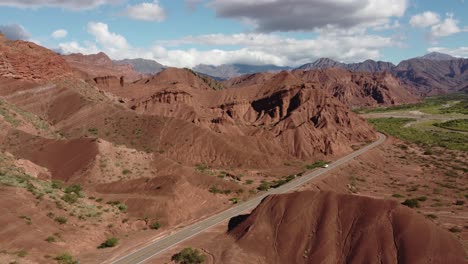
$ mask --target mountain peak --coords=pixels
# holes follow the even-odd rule
[[[456,59],[456,58],[450,55],[438,52],[432,52],[420,57],[421,59],[432,60],[439,61],[448,60],[452,60]]]

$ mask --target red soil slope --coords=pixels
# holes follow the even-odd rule
[[[324,192],[320,193],[308,191],[298,193],[270,196],[263,201],[246,220],[233,229],[230,233],[236,240],[235,244],[221,254],[222,263],[234,263],[240,259],[230,260],[230,256],[242,256],[242,263],[407,263],[466,263],[464,250],[459,242],[447,231],[443,230],[410,209],[393,202],[362,197]]]

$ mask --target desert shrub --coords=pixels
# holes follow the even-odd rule
[[[44,240],[50,243],[56,242],[56,240],[54,236],[49,236]]]
[[[154,230],[158,230],[161,226],[162,225],[158,222],[153,222],[150,226],[150,228]]]
[[[267,191],[271,188],[271,184],[269,182],[263,181],[257,189],[260,191]]]
[[[253,180],[246,180],[245,183],[249,185],[253,183]]]
[[[17,256],[22,258],[27,256],[28,254],[29,253],[25,250],[23,250],[16,252],[16,254]]]
[[[122,172],[123,175],[127,175],[132,173],[130,170],[126,169],[125,168]]]
[[[58,223],[62,225],[62,224],[66,224],[68,220],[67,218],[62,216],[58,216],[57,218],[56,216],[54,220]]]
[[[176,263],[185,264],[200,264],[204,262],[206,257],[196,249],[188,248],[184,248],[183,250],[176,254],[172,256],[172,260],[176,262]]]
[[[401,204],[411,208],[418,208],[420,207],[419,202],[417,199],[407,199]]]
[[[422,196],[415,199],[421,202],[423,202],[427,200],[427,197],[426,196]]]
[[[99,132],[97,128],[89,128],[88,131],[91,135],[96,136],[97,136]]]
[[[403,198],[404,196],[400,194],[393,194],[392,197],[397,198]]]
[[[81,195],[82,188],[81,186],[77,184],[72,184],[74,185],[71,185],[65,188],[64,192],[67,193],[74,193],[79,196]]]
[[[437,215],[433,214],[429,214],[425,216],[428,218],[433,219],[437,219],[438,218]]]
[[[99,249],[105,248],[114,247],[118,244],[118,239],[114,237],[110,237],[112,238],[109,238],[98,246]]]
[[[74,260],[73,256],[71,254],[67,253],[62,253],[64,254],[58,255],[58,256],[54,258],[59,264],[77,264],[80,263],[76,260]]]
[[[51,187],[54,189],[60,189],[64,186],[63,185],[61,182],[54,180],[53,182],[52,180]]]
[[[455,205],[460,206],[465,204],[465,201],[461,200],[457,200],[455,203]]]
[[[312,164],[306,165],[306,169],[310,170],[321,167],[325,166],[328,163],[324,161],[318,161]]]
[[[78,199],[78,195],[77,195],[74,193],[66,193],[61,199],[66,202],[70,204],[72,204],[76,203]]]
[[[461,229],[457,227],[453,227],[449,229],[450,232],[455,233],[460,233],[461,231]]]

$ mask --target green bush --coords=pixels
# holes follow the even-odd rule
[[[65,188],[64,192],[69,194],[70,193],[74,193],[79,196],[81,196],[82,187],[81,186],[77,184],[72,184],[74,185],[71,185]]]
[[[161,226],[159,222],[155,222],[151,224],[150,227],[150,228],[154,230],[158,230]]]
[[[110,237],[112,238],[109,238],[98,246],[99,249],[105,248],[114,247],[118,244],[118,239],[114,237]]]
[[[202,254],[196,249],[188,248],[184,248],[183,250],[176,254],[172,256],[172,260],[177,263],[184,264],[200,264],[204,262],[206,257]]]
[[[59,264],[77,264],[80,263],[76,260],[74,260],[73,256],[71,254],[67,253],[62,253],[64,254],[58,255],[58,256],[54,258]]]
[[[324,161],[318,161],[314,163],[309,165],[306,165],[306,169],[310,170],[321,167],[325,166],[328,163]]]
[[[62,216],[59,216],[54,219],[57,223],[58,223],[62,225],[62,224],[66,224],[67,222],[67,218]]]
[[[461,229],[457,227],[453,227],[449,229],[450,232],[455,233],[460,233],[461,231]]]
[[[393,194],[392,197],[397,198],[403,198],[404,196],[400,194]]]
[[[415,199],[421,202],[423,202],[427,200],[427,197],[426,196],[422,196]]]
[[[268,182],[264,181],[264,183],[263,181],[257,189],[260,191],[267,191],[271,188],[271,184]]]
[[[70,204],[73,204],[77,202],[78,198],[79,198],[77,194],[73,193],[66,193],[61,199],[66,202]]]
[[[28,252],[24,250],[23,250],[16,252],[16,254],[17,256],[22,258],[27,256],[28,254]]]
[[[56,242],[56,240],[54,236],[49,236],[44,240],[50,243]]]
[[[418,208],[420,207],[419,202],[417,199],[408,199],[406,200],[401,204],[411,208]]]
[[[54,180],[53,182],[52,180],[51,187],[54,189],[60,189],[64,186],[63,185],[61,182]]]

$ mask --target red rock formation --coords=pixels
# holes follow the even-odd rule
[[[66,55],[62,56],[73,68],[85,74],[86,78],[92,79],[96,77],[109,76],[114,76],[118,78],[123,76],[126,81],[130,82],[138,80],[145,76],[136,72],[131,65],[126,64],[122,65],[114,64],[112,60],[104,53],[100,52],[100,53],[91,55],[75,54]]]
[[[43,81],[55,79],[62,77],[70,76],[72,71],[66,62],[58,55],[52,51],[30,42],[24,41],[9,41],[2,35],[0,38],[0,76],[10,78],[35,81]]]

